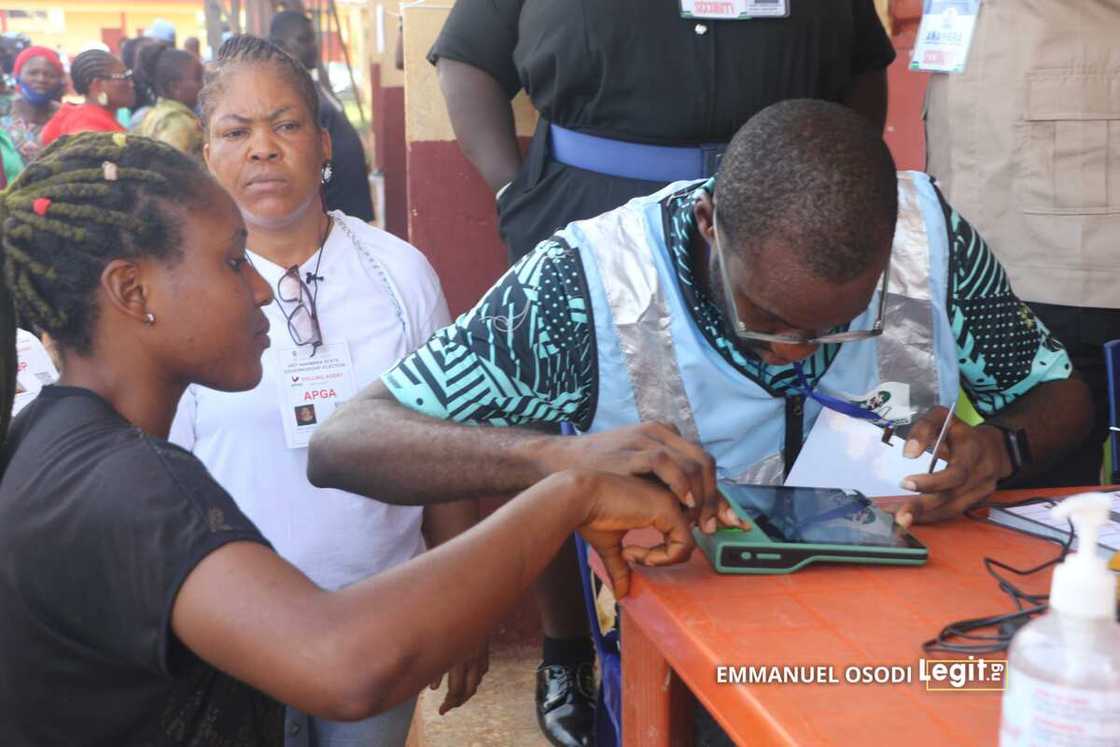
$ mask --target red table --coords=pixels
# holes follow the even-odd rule
[[[917,527],[913,533],[931,549],[928,565],[917,567],[814,566],[785,576],[723,576],[715,574],[700,550],[683,566],[636,570],[628,597],[621,601],[624,745],[639,747],[691,744],[689,690],[740,745],[901,745],[994,745],[997,741],[1001,692],[931,692],[917,679],[922,643],[952,621],[1013,611],[1012,602],[985,571],[981,561],[986,555],[1024,569],[1057,555],[1058,546],[1006,529],[961,518],[944,524]],[[718,684],[715,678],[719,665],[829,665],[841,684]],[[844,671],[849,665],[896,665],[912,667],[913,683],[893,685],[845,684]],[[1009,501],[1037,495],[1060,496],[1100,488],[1005,492],[998,499]],[[1049,591],[1050,569],[1016,584],[1032,594]]]

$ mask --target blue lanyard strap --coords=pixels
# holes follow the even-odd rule
[[[889,426],[890,422],[882,418],[878,413],[844,399],[838,398],[819,391],[809,385],[800,362],[793,363],[797,375],[799,387],[802,394],[818,403],[823,407],[833,410],[854,418],[870,421],[880,426]]]

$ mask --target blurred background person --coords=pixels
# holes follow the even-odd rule
[[[43,146],[41,138],[44,127],[59,110],[59,100],[64,90],[65,76],[59,55],[53,50],[40,46],[31,46],[20,52],[13,65],[12,73],[16,82],[17,92],[11,103],[11,108],[8,114],[0,118],[0,128],[4,129],[23,162],[27,163],[37,157]]]
[[[144,77],[143,71],[139,67],[139,54],[142,49],[150,45],[161,44],[156,40],[142,36],[138,36],[124,41],[121,47],[121,59],[127,69],[132,71],[135,94],[134,104],[130,109],[130,119],[126,126],[131,130],[136,130],[149,109],[155,102],[156,97],[149,83]]]
[[[1120,166],[1120,78],[1115,36],[1120,27],[1120,5],[1112,0],[1080,0],[1076,3],[1041,3],[1030,0],[1003,0],[981,6],[964,73],[931,75],[926,102],[927,169],[950,201],[963,206],[972,225],[989,241],[1017,293],[1066,348],[1075,367],[1089,386],[1095,402],[1094,424],[1083,446],[1029,485],[1036,487],[1093,485],[1099,483],[1103,442],[1108,431],[1108,386],[1103,344],[1120,336]],[[994,313],[1016,315],[1019,309],[995,309]]]
[[[200,40],[196,37],[192,36],[185,39],[184,38],[183,49],[199,59],[201,59]]]
[[[5,188],[23,169],[24,163],[9,136],[4,130],[0,129],[0,164],[2,168],[0,172],[0,189]]]
[[[26,34],[14,32],[1,32],[0,37],[0,71],[10,77],[13,73],[13,68],[15,60],[22,51],[32,44]]]
[[[145,32],[145,37],[155,40],[170,47],[175,47],[176,39],[176,30],[174,24],[162,18],[157,18]]]
[[[15,94],[13,89],[9,84],[8,74],[4,73],[0,75],[0,116],[6,115],[10,113],[12,101]]]
[[[327,209],[337,209],[368,222],[375,220],[364,149],[360,138],[343,111],[326,88],[327,82],[320,79],[316,87],[319,103],[319,123],[330,135],[332,141],[334,174],[326,189]],[[306,70],[313,71],[318,69],[320,52],[314,28],[307,17],[296,11],[283,11],[274,15],[270,28],[270,39],[302,64]]]
[[[75,92],[85,98],[82,104],[64,103],[43,129],[41,139],[43,146],[47,146],[60,136],[88,131],[124,132],[116,117],[117,109],[132,107],[135,97],[131,72],[126,69],[122,61],[107,52],[91,49],[76,56],[71,65],[70,75]]]
[[[132,114],[127,125],[130,130],[137,131],[145,116],[156,101],[157,97],[152,81],[147,79],[139,65],[140,51],[151,45],[157,45],[172,49],[175,45],[175,28],[171,23],[163,19],[156,19],[151,26],[144,32],[135,48],[135,58],[131,65],[125,60],[126,64],[135,74],[134,82],[137,90],[137,101],[132,108]]]
[[[202,158],[203,136],[200,120],[195,113],[203,80],[203,67],[198,58],[186,51],[159,45],[150,45],[140,50],[138,67],[143,71],[144,78],[150,82],[157,97],[155,105],[148,111],[137,130],[138,134],[165,142],[188,154],[198,158]]]

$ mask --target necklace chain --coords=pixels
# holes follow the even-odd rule
[[[335,224],[351,241],[359,255],[366,260],[376,273],[394,307],[395,312],[403,333],[407,333],[408,327],[405,321],[405,316],[397,296],[386,272],[379,261],[373,256],[346,224],[340,212],[333,210],[331,214],[335,219]]]
[[[311,299],[312,303],[311,307],[313,320],[318,325],[316,300],[317,299],[319,275],[319,270],[327,241],[334,223],[332,216],[328,212],[327,216],[327,225],[320,243],[318,254],[314,271],[306,279],[306,284],[310,285],[313,280],[314,286],[311,290]],[[322,336],[322,331],[320,327],[320,339]]]
[[[311,296],[311,309],[315,309],[314,318],[316,325],[318,325],[317,313],[318,273],[327,241],[333,228],[337,227],[349,239],[359,255],[375,272],[394,308],[395,314],[403,333],[407,333],[407,326],[403,309],[385,270],[380,263],[368,250],[346,224],[343,213],[333,211],[327,214],[328,225],[319,248],[319,252],[314,271],[305,277],[304,284],[310,286],[314,280],[314,287],[309,289]],[[320,326],[319,335],[322,341],[323,333]]]

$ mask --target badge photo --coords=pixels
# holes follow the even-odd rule
[[[299,405],[294,408],[297,427],[304,427],[317,424],[315,405],[309,404],[307,405]]]

